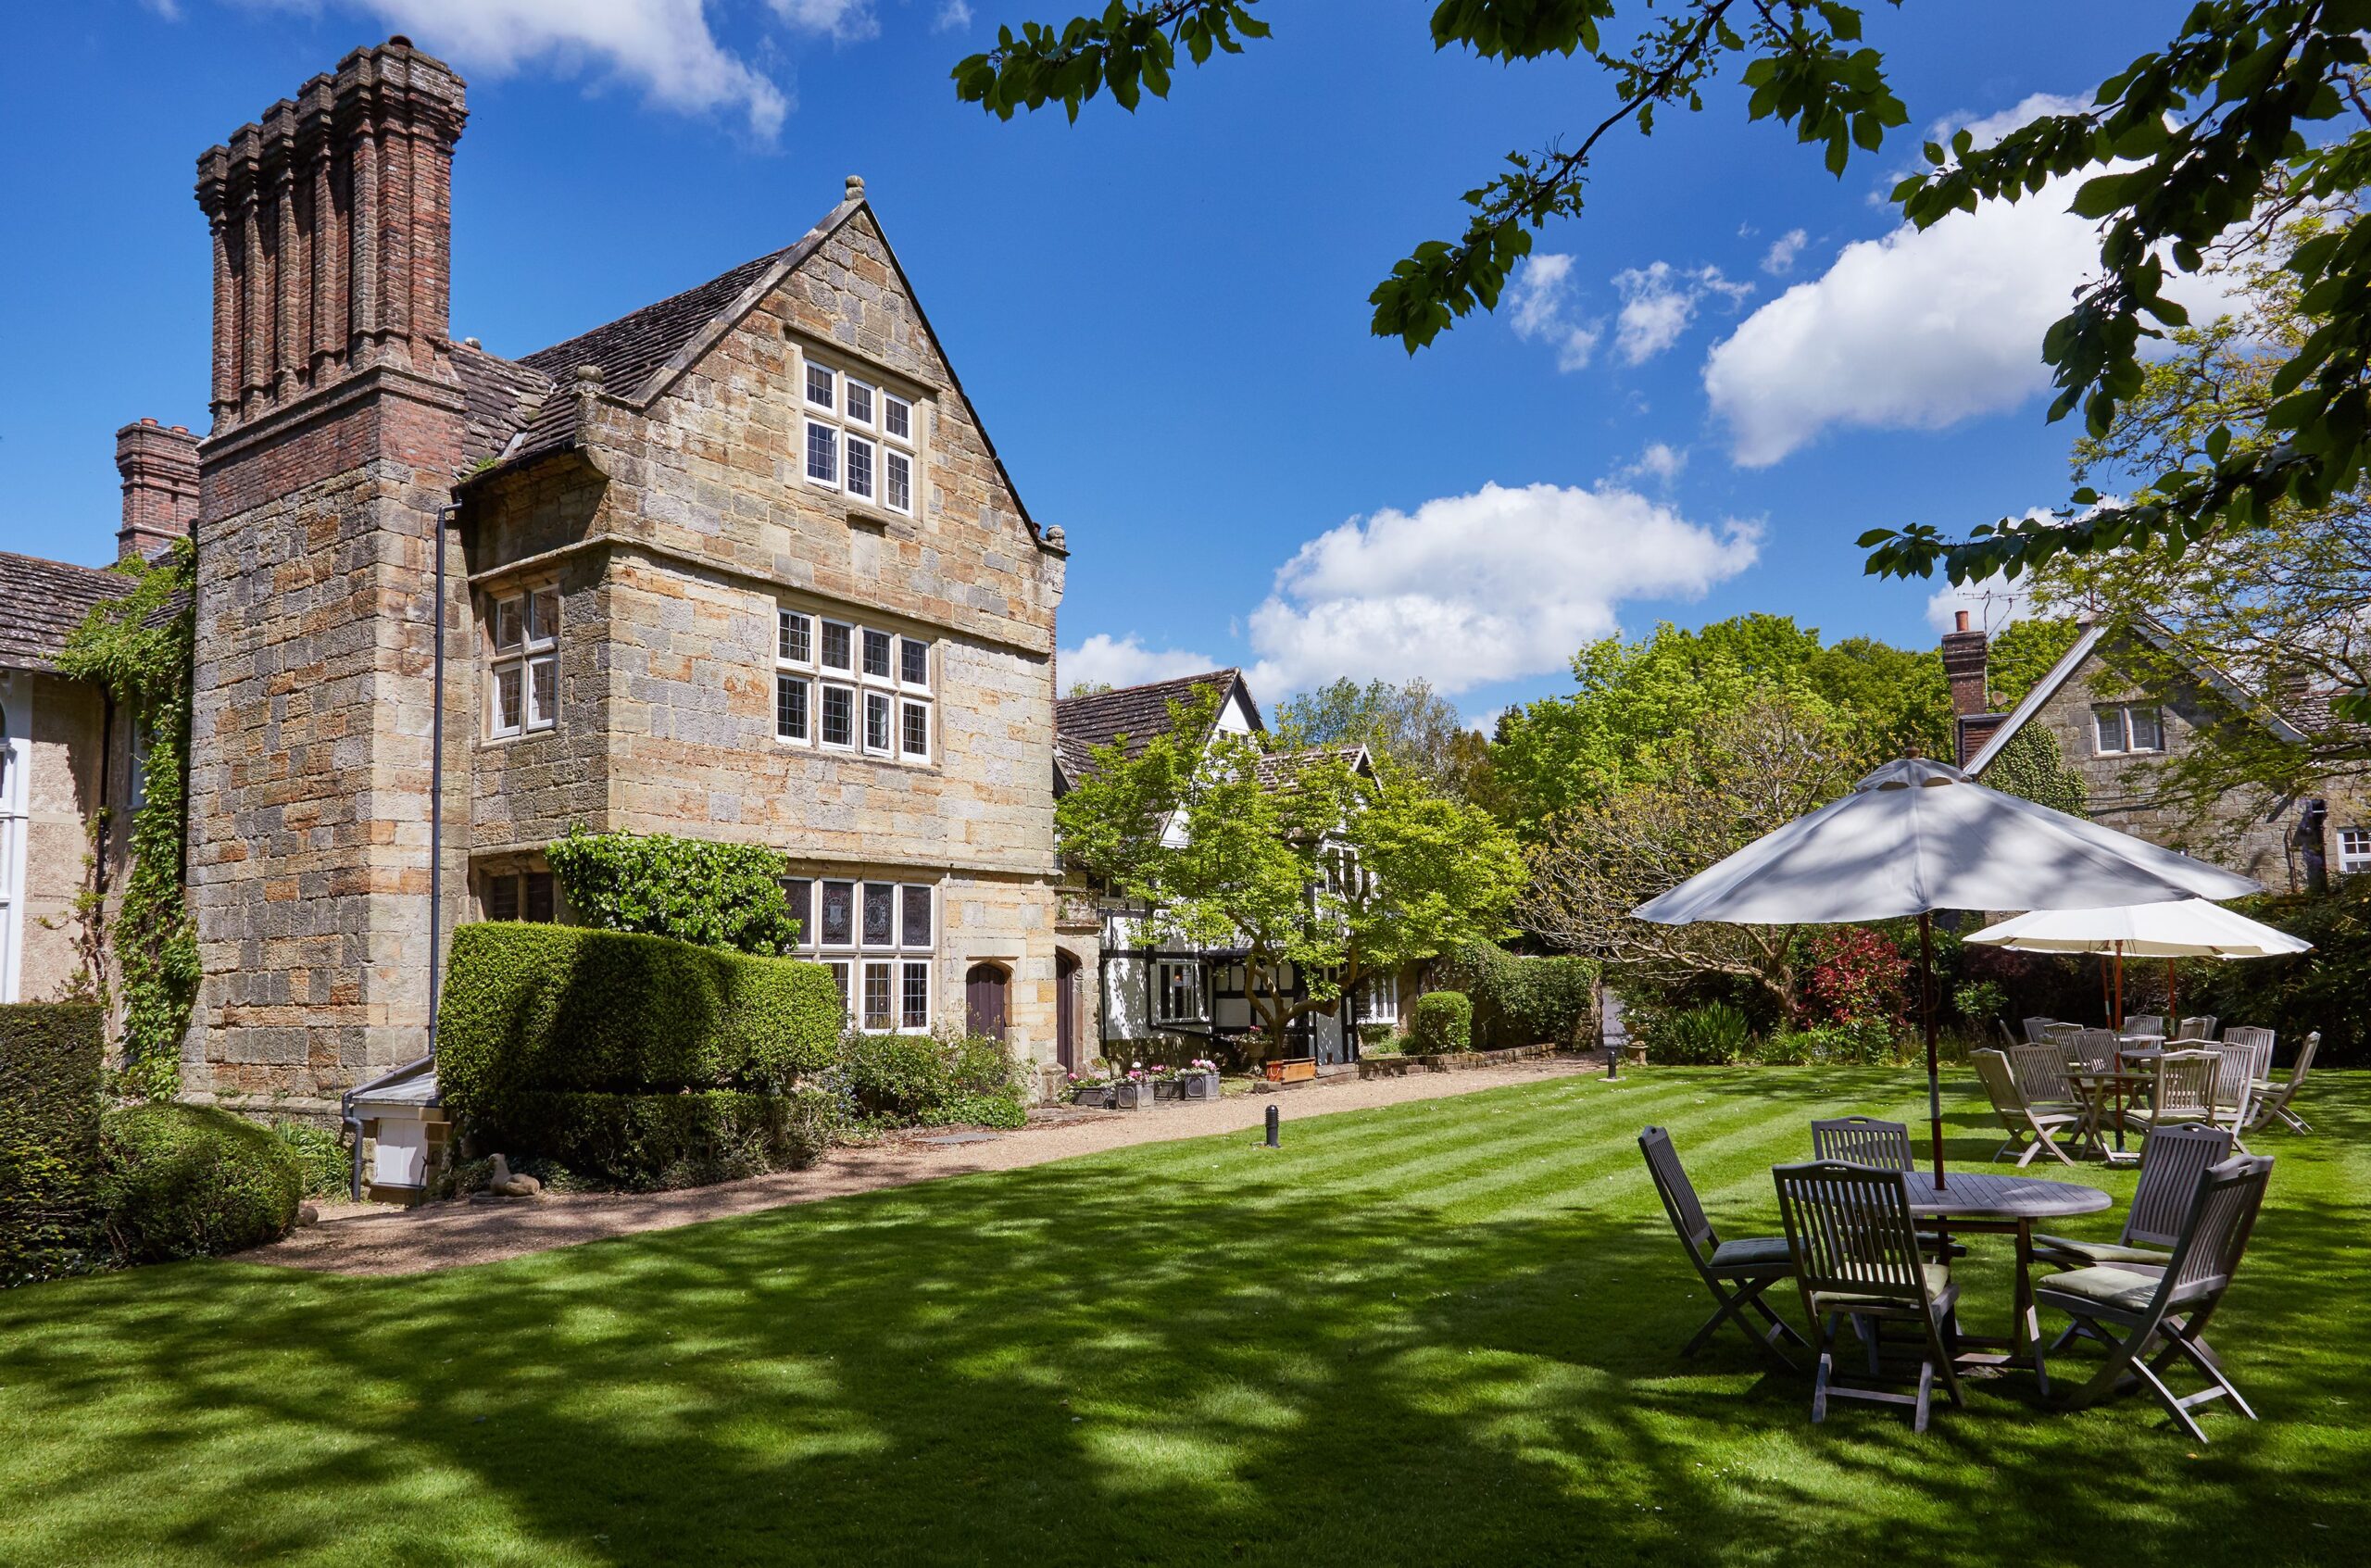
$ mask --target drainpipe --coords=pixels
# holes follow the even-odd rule
[[[447,532],[459,508],[457,503],[437,508],[434,556],[434,598],[432,737],[429,941],[427,1050],[433,1060],[441,992],[442,873],[442,819],[445,644]],[[357,1169],[358,1173],[359,1145],[357,1141]]]

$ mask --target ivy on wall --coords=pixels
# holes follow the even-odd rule
[[[2028,722],[2011,737],[1987,769],[1982,782],[1992,787],[2073,816],[2089,819],[2088,794],[2082,777],[2067,764],[2054,735],[2039,723]]]
[[[178,1091],[181,1042],[190,1023],[199,976],[198,947],[184,893],[187,773],[194,622],[194,550],[184,538],[152,564],[129,562],[116,568],[138,578],[133,593],[95,606],[69,638],[57,661],[63,673],[101,684],[146,739],[140,805],[130,819],[128,872],[119,912],[105,933],[121,979],[124,1010],[122,1093],[169,1099]]]

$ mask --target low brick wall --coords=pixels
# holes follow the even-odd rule
[[[1437,1055],[1374,1056],[1362,1057],[1356,1064],[1361,1079],[1405,1075],[1412,1072],[1442,1072],[1474,1070],[1500,1066],[1525,1060],[1547,1058],[1559,1054],[1560,1047],[1548,1042],[1530,1046],[1492,1050]]]

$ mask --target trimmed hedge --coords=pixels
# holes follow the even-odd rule
[[[967,1124],[1015,1129],[1026,1123],[1026,1106],[1010,1047],[1003,1042],[976,1034],[938,1036],[850,1034],[842,1040],[836,1086],[845,1092],[859,1121],[872,1127]]]
[[[1562,1046],[1593,1044],[1599,964],[1587,958],[1518,956],[1488,944],[1464,946],[1447,956],[1440,968],[1440,978],[1449,986],[1466,993],[1473,1005],[1473,1039],[1477,1049],[1501,1049],[1546,1043]]]
[[[100,1159],[100,1102],[104,1019],[100,1008],[83,1004],[18,1004],[0,1007],[0,1287],[89,1270],[98,1260],[99,1238],[96,1212]]]
[[[531,1091],[632,1095],[729,1089],[753,1093],[778,1092],[833,1063],[843,1010],[829,971],[820,964],[740,954],[656,936],[545,924],[486,922],[462,926],[454,936],[449,977],[440,1009],[437,1047],[440,1092],[458,1117],[478,1122],[500,1119],[506,1102]]]
[[[114,1109],[103,1118],[101,1196],[107,1238],[119,1260],[129,1264],[232,1253],[277,1239],[293,1226],[305,1188],[305,1170],[293,1149],[268,1128],[216,1108],[162,1101]]]
[[[1449,1054],[1472,1050],[1472,1003],[1464,994],[1454,991],[1435,991],[1418,997],[1412,1011],[1410,1049],[1411,1054],[1425,1055]]]
[[[780,1095],[719,1090],[670,1094],[526,1091],[508,1103],[497,1129],[508,1146],[556,1162],[575,1175],[627,1188],[659,1189],[700,1185],[807,1166],[828,1146],[837,1120],[834,1100],[822,1090],[807,1089]]]

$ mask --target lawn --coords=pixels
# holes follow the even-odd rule
[[[171,1266],[0,1294],[0,1560],[12,1564],[291,1561],[421,1563],[2356,1563],[2371,1469],[2371,1335],[2365,1327],[2371,1079],[2332,1073],[2310,1092],[2317,1136],[2262,1139],[2280,1159],[2255,1246],[2214,1335],[2265,1420],[2209,1410],[2210,1448],[2185,1441],[2139,1401],[2074,1416],[2040,1408],[2025,1375],[1978,1384],[1921,1439],[1896,1411],[1848,1404],[1813,1428],[1805,1379],[1771,1370],[1734,1334],[1687,1363],[1675,1352],[1706,1307],[1646,1180],[1633,1139],[1641,1123],[1669,1125],[1717,1223],[1734,1235],[1775,1229],[1768,1164],[1805,1155],[1810,1117],[1857,1110],[1916,1120],[1924,1084],[1906,1073],[1761,1070],[1572,1079],[1319,1120],[1290,1099],[1281,1153],[1236,1135],[938,1183],[412,1279],[338,1279],[226,1262]],[[1984,1237],[1963,1268],[1974,1327],[2006,1320],[2005,1241]],[[1952,1152],[1981,1161],[1998,1140],[1962,1102]],[[2069,1229],[2112,1236],[2132,1177],[2085,1171],[2120,1204]]]

